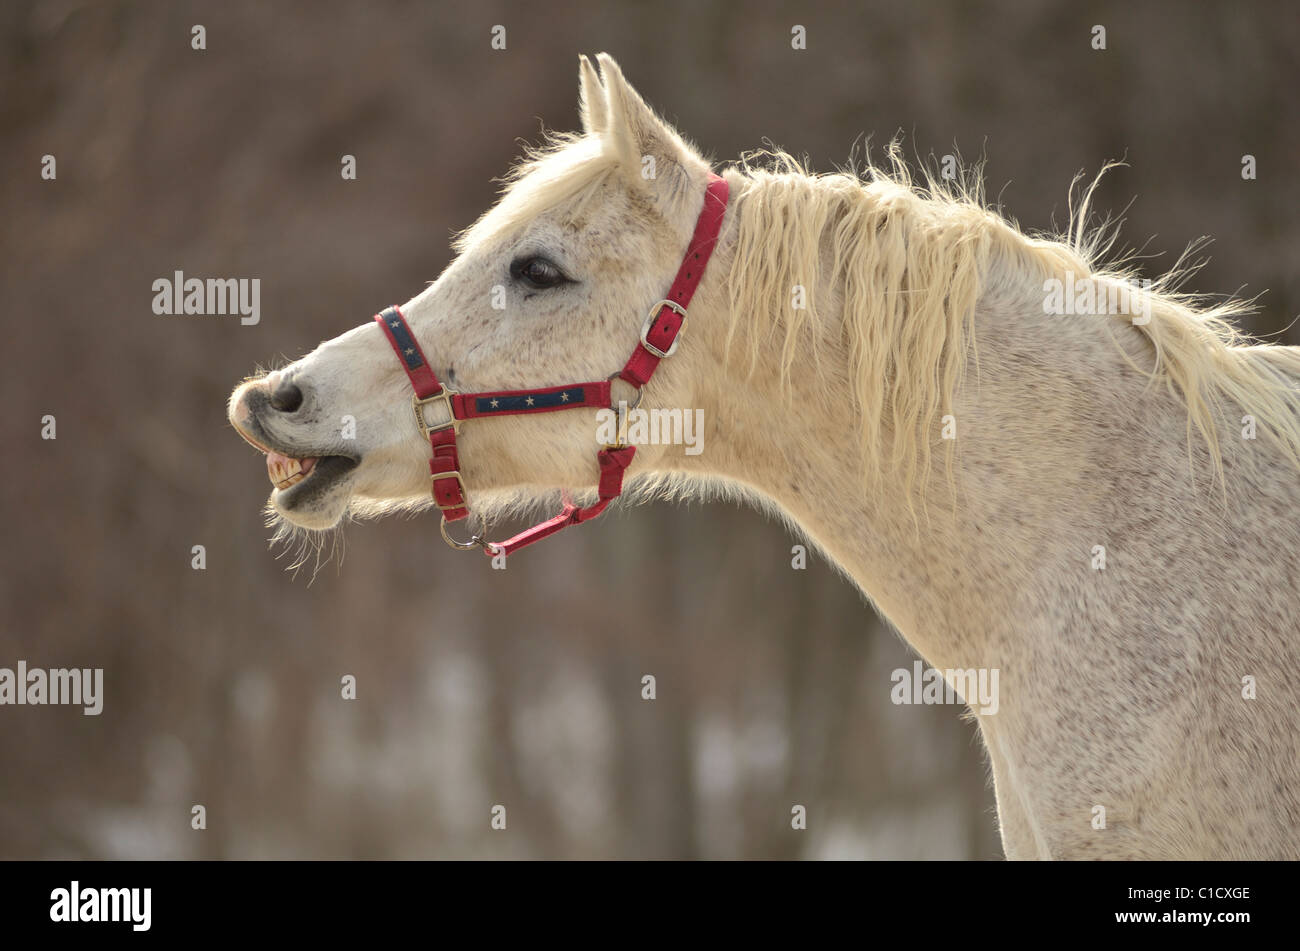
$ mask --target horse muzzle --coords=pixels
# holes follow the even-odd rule
[[[280,511],[289,511],[311,504],[336,491],[361,462],[357,453],[339,453],[336,448],[298,442],[289,435],[304,404],[303,390],[287,375],[273,374],[265,378],[244,382],[232,395],[228,410],[229,421],[242,438],[265,456],[269,481],[274,486],[273,502]]]

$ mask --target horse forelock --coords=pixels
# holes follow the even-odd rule
[[[543,214],[565,204],[570,215],[577,216],[602,193],[602,187],[616,171],[619,160],[604,136],[594,135],[585,136],[550,133],[541,146],[530,148],[500,181],[501,199],[472,225],[454,237],[452,247],[458,253],[463,253],[477,243],[491,240],[497,236],[519,231]]]

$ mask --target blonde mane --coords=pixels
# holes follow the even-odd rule
[[[1229,402],[1255,417],[1260,428],[1300,467],[1300,350],[1251,342],[1229,321],[1251,311],[1251,303],[1232,299],[1214,304],[1176,289],[1197,268],[1182,257],[1169,272],[1143,289],[1124,261],[1103,265],[1117,234],[1108,225],[1088,230],[1091,195],[1107,166],[1083,193],[1066,236],[1032,237],[984,205],[977,169],[965,171],[955,184],[926,173],[924,185],[915,184],[895,140],[887,149],[889,167],[815,175],[785,152],[750,152],[736,166],[746,180],[732,207],[739,220],[738,247],[728,280],[730,311],[727,348],[742,340],[751,373],[777,330],[783,330],[779,377],[788,394],[790,374],[802,347],[820,373],[818,354],[845,334],[850,348],[850,389],[862,417],[861,448],[868,473],[899,475],[909,487],[927,470],[941,418],[950,411],[973,345],[972,319],[995,260],[1023,275],[1026,285],[1065,275],[1119,282],[1150,307],[1150,322],[1139,326],[1155,350],[1152,366],[1139,368],[1154,383],[1176,388],[1187,404],[1189,441],[1193,426],[1206,440],[1219,478],[1222,472],[1217,423]],[[841,323],[820,319],[832,300],[844,314]],[[804,296],[802,309],[791,306],[797,288]]]

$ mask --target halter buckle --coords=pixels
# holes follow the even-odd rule
[[[640,339],[641,344],[648,352],[661,359],[672,356],[676,351],[687,326],[687,310],[672,300],[665,299],[658,302],[651,307],[645,318],[641,332]],[[663,351],[648,341],[648,334],[663,307],[667,307],[682,316],[682,322],[676,335],[667,351]]]
[[[434,498],[434,504],[444,512],[451,511],[468,507],[468,493],[461,474],[458,470],[449,470],[431,474],[431,486],[441,479],[454,478],[459,486],[461,501],[457,503],[443,504],[436,501],[436,494]]]
[[[456,395],[454,391],[443,385],[438,392],[429,397],[421,398],[417,395],[413,396],[413,407],[417,422],[425,437],[429,438],[432,433],[441,431],[451,428],[454,434],[459,434],[460,425],[462,421],[456,418],[451,400],[452,396]],[[424,414],[424,406],[435,401],[443,401],[447,411],[448,418],[447,422],[429,425]]]

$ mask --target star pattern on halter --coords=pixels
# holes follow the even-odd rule
[[[476,395],[470,397],[475,412],[479,414],[495,414],[529,412],[594,405],[594,394],[583,387],[569,387],[513,393],[500,393]]]

